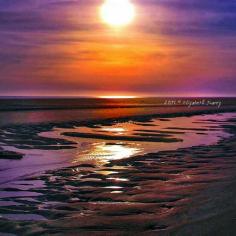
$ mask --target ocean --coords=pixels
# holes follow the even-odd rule
[[[122,99],[83,98],[67,98],[69,97],[62,98],[18,97],[0,97],[0,126],[4,126],[9,124],[38,123],[56,122],[79,121],[84,121],[132,116],[155,114],[162,114],[197,111],[208,110],[221,110],[233,108],[236,103],[236,98],[154,98],[144,98]]]

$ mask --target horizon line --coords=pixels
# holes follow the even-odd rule
[[[0,99],[6,99],[4,98],[15,99],[19,99],[23,98],[28,99],[33,98],[38,99],[36,98],[42,99],[46,98],[44,99],[63,98],[72,98],[77,99],[75,98],[93,99],[130,99],[149,98],[236,98],[236,95],[198,95],[184,96],[176,95],[170,96],[172,95],[162,96],[50,96],[42,95],[34,96],[28,95],[30,96],[18,95],[0,95]]]

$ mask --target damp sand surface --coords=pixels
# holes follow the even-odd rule
[[[160,119],[141,119],[122,122],[118,121],[83,125],[68,125],[51,127],[39,126],[19,126],[9,127],[1,130],[1,157],[0,214],[0,232],[11,233],[18,235],[68,235],[79,233],[101,235],[105,233],[115,235],[122,235],[135,232],[152,234],[181,233],[186,236],[191,232],[198,232],[204,224],[204,220],[208,220],[212,224],[216,224],[218,215],[223,214],[227,219],[227,212],[232,211],[233,201],[231,205],[226,202],[227,197],[234,199],[229,194],[225,194],[217,200],[210,190],[218,191],[226,184],[230,190],[234,182],[235,156],[235,113],[218,114]],[[224,209],[218,208],[212,202],[219,204],[225,204]],[[19,156],[12,158],[14,154]]]

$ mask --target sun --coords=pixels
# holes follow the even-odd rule
[[[103,21],[104,22],[112,26],[119,27],[127,25],[132,22],[135,16],[135,8],[133,4],[128,0],[105,0],[104,4],[101,6],[100,13],[101,17]]]

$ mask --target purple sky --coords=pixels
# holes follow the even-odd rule
[[[104,0],[0,0],[0,95],[73,95],[73,96],[118,94],[159,96],[166,95],[203,95],[236,96],[236,0],[131,0],[135,6],[137,14],[133,23],[118,32],[103,23],[99,17],[98,10]]]

